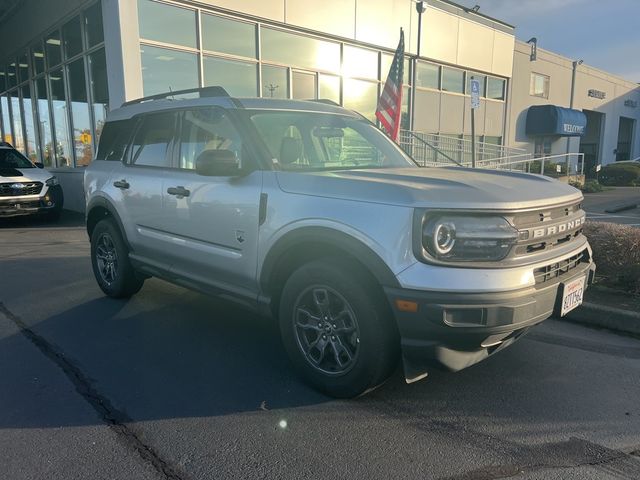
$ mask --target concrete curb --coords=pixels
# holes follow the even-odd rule
[[[638,204],[637,200],[633,203],[629,203],[615,206],[604,210],[607,213],[616,213],[620,212],[637,208]]]
[[[578,308],[569,313],[565,318],[573,322],[615,330],[640,335],[640,312],[636,312],[628,310],[585,302]]]

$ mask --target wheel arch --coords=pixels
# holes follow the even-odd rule
[[[86,227],[87,233],[90,238],[95,227],[99,221],[105,218],[111,218],[115,221],[124,241],[128,248],[130,247],[122,221],[114,206],[106,199],[102,197],[97,197],[91,201],[87,207],[86,214]]]
[[[377,253],[360,240],[346,233],[327,227],[303,227],[287,233],[276,242],[266,256],[259,274],[260,287],[262,291],[270,301],[272,311],[277,311],[279,298],[287,278],[294,270],[304,263],[328,256],[336,256],[354,262],[374,280],[381,286],[399,286],[398,280],[391,270]]]

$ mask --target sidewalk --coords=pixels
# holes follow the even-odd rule
[[[621,292],[604,287],[594,285],[586,292],[583,305],[572,311],[563,319],[587,325],[600,327],[640,336],[640,297],[634,297],[627,293]]]
[[[631,225],[634,226],[640,226],[640,209],[636,208],[640,201],[640,187],[610,187],[612,189],[596,193],[584,193],[584,209],[589,220]]]

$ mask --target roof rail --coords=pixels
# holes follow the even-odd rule
[[[199,98],[208,97],[229,97],[228,93],[222,86],[211,86],[205,87],[188,89],[175,91],[171,91],[159,94],[152,95],[129,101],[123,103],[122,106],[126,106],[140,103],[153,100],[165,99],[172,96],[181,95],[192,93],[199,93]]]

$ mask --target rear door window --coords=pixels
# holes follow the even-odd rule
[[[123,120],[119,121],[112,121],[105,124],[103,131],[101,135],[96,160],[118,161],[122,161],[123,156],[130,139],[134,123],[132,120]]]
[[[138,166],[146,166],[164,168],[170,168],[172,162],[170,149],[176,128],[177,113],[173,112],[164,112],[162,113],[147,115],[142,118],[131,145],[129,157],[129,163]]]

